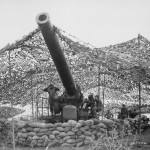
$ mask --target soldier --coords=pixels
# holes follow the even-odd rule
[[[94,117],[96,117],[96,113],[97,115],[95,108],[96,105],[95,100],[93,94],[90,94],[88,97],[87,105],[88,109],[90,108],[91,115]]]
[[[102,111],[103,107],[103,104],[99,97],[99,95],[97,95],[95,96],[96,108],[97,113],[98,112]]]
[[[48,101],[50,105],[50,110],[53,117],[54,111],[53,113],[54,109],[53,111],[54,103],[55,102],[53,102],[56,95],[56,92],[60,90],[60,89],[56,87],[52,84],[51,83],[48,87],[43,90],[44,92],[48,92],[49,96],[49,97]]]
[[[123,104],[121,110],[121,118],[124,119],[128,117],[128,111],[125,105],[126,104]]]
[[[113,114],[111,113],[109,109],[108,109],[105,115],[105,118],[109,119],[113,118]]]

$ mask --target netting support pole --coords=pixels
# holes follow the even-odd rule
[[[102,115],[102,119],[104,119],[104,111],[105,107],[104,109],[105,101],[105,74],[103,74],[103,89],[102,93],[103,101],[103,106]]]
[[[3,81],[1,77],[0,78],[0,84],[1,92],[0,90],[1,94],[1,101],[3,101],[3,90],[2,89],[3,85]]]
[[[36,98],[36,108],[37,106],[36,112],[36,116],[38,120],[38,90],[39,92],[38,87],[39,89],[38,84],[38,78],[37,80],[37,87],[36,92],[37,90],[36,95],[37,93]]]
[[[12,74],[11,61],[11,53],[9,50],[9,71],[10,83],[9,96],[11,104],[11,108],[12,122],[12,133],[13,145],[13,149],[15,150],[15,139],[14,126],[14,121],[13,114],[14,116],[13,111],[13,101],[12,88]]]
[[[100,98],[100,83],[101,77],[100,70],[101,72],[100,68],[101,70],[101,65],[99,63],[98,68],[98,90],[99,100]],[[98,114],[98,119],[100,115],[100,111]],[[102,109],[102,111],[103,111],[103,110]]]
[[[31,70],[31,95],[32,107],[32,116],[34,119],[34,106],[33,93],[33,75]]]
[[[99,63],[98,70],[98,94],[100,98],[100,77],[101,79],[100,72],[100,67],[101,67]]]
[[[31,68],[31,94],[32,108],[32,112],[33,122],[34,120],[34,104],[33,91],[33,72]],[[31,56],[32,54],[32,48],[31,50]]]
[[[139,94],[139,133],[141,136],[141,78],[140,80],[141,75],[140,74],[141,71],[140,68],[141,70],[140,65],[141,67],[140,58],[140,34],[138,34],[138,43],[139,57],[139,67],[138,80]]]

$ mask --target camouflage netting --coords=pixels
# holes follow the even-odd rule
[[[149,67],[150,62],[149,58],[150,52],[150,42],[145,38],[141,35],[129,41],[123,43],[101,48],[96,48],[87,43],[80,40],[75,37],[68,34],[61,29],[55,27],[56,32],[63,51],[64,51],[67,61],[69,65],[75,81],[80,85],[83,92],[85,92],[90,89],[99,86],[97,85],[105,86],[109,94],[113,91],[117,91],[118,99],[123,99],[123,97],[133,91],[139,91],[138,90],[138,83],[140,78],[142,89],[144,94],[148,95],[149,91],[149,85],[150,71]],[[13,105],[19,104],[26,105],[31,99],[31,95],[35,99],[43,93],[42,89],[47,85],[51,83],[62,89],[63,89],[59,76],[44,41],[39,29],[36,29],[28,35],[23,37],[21,40],[17,41],[13,44],[9,44],[0,50],[0,91],[0,102],[3,104],[8,103],[10,99],[10,94],[12,94],[13,100]],[[137,93],[132,96],[126,99],[136,100],[135,96]],[[11,71],[11,84],[10,86],[10,69]],[[10,62],[9,59],[9,54],[10,56]],[[99,79],[99,74],[100,76],[100,82]],[[104,74],[105,76],[105,81],[104,78]]]
[[[13,112],[13,115],[17,115],[25,111],[18,108],[15,108],[11,109],[11,107],[4,106],[0,106],[0,118],[4,118],[7,119],[11,117]]]

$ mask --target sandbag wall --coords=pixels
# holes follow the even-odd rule
[[[7,120],[3,118],[1,118],[0,121],[0,141],[4,141],[8,134],[8,126],[6,122],[7,122]]]
[[[90,119],[92,120],[80,120],[77,122],[73,120],[69,120],[68,122],[62,123],[57,123],[53,124],[49,123],[48,124],[35,122],[22,122],[17,124],[18,132],[16,138],[16,144],[33,147],[44,147],[48,145],[53,146],[74,146],[78,147],[83,145],[90,144],[99,138],[103,138],[107,136],[116,136],[116,137],[120,136],[127,134],[131,134],[131,130],[129,125],[123,127],[122,123],[120,125],[117,123],[111,120],[99,120],[93,119],[95,120]],[[124,133],[124,131],[126,132],[128,133]]]
[[[8,146],[8,144],[12,144],[12,132],[13,134],[12,129],[12,122],[7,120],[8,119],[2,118],[0,118],[0,140],[2,143],[6,143]],[[16,134],[16,129],[15,131],[15,136]]]

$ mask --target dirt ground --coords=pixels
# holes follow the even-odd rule
[[[71,147],[53,147],[46,149],[45,147],[43,148],[44,147],[36,148],[22,147],[16,147],[15,150],[71,150],[71,149],[74,150],[90,150],[92,149],[88,146],[83,146],[85,147],[76,148],[72,149]],[[0,147],[0,150],[14,150],[13,148],[9,147]]]
[[[134,142],[134,144],[132,148],[128,150],[150,150],[150,128],[146,129],[141,135],[137,135],[136,137],[136,141],[134,141],[135,136],[126,137],[128,138],[128,140],[129,144]],[[15,150],[66,150],[70,150],[72,148],[68,147],[52,147],[47,149],[42,147],[38,148],[22,147],[18,147],[16,146]],[[8,147],[8,146],[4,144],[0,141],[0,150],[14,150],[12,147]],[[86,146],[82,147],[73,149],[71,150],[90,150],[92,149],[88,146]],[[124,148],[123,150],[125,150]]]

